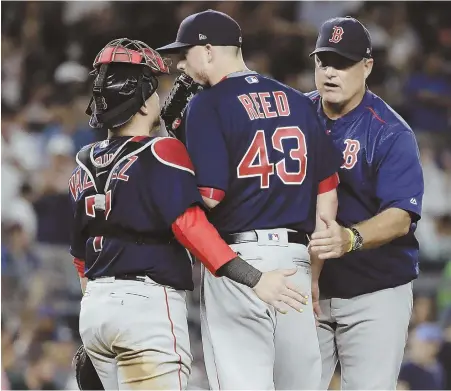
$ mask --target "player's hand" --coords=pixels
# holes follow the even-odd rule
[[[341,226],[334,220],[328,218],[322,215],[320,215],[321,220],[325,223],[327,228],[324,230],[313,233],[309,244],[309,252],[315,255],[320,259],[326,260],[324,259],[338,258],[347,252],[348,252],[351,245],[351,236],[348,230]]]
[[[312,281],[312,304],[315,317],[315,322],[317,327],[319,324],[318,318],[320,317],[322,313],[320,308],[319,299],[319,285],[318,281]]]
[[[264,272],[256,286],[253,289],[259,298],[266,303],[275,307],[277,311],[284,314],[288,312],[288,306],[291,307],[297,311],[302,312],[303,310],[301,307],[308,304],[308,295],[300,291],[300,289],[290,282],[287,277],[294,275],[297,271],[296,267],[295,269],[281,270],[276,270],[268,272]]]

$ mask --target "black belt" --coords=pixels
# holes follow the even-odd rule
[[[246,232],[237,233],[231,234],[227,234],[221,235],[224,241],[229,245],[234,244],[246,243],[253,242],[258,242],[258,235],[256,231],[248,231]],[[291,243],[303,244],[303,245],[307,246],[309,242],[307,235],[303,232],[292,232],[288,231],[288,242]],[[274,237],[272,240],[277,241]]]
[[[121,275],[115,276],[115,279],[120,280],[131,280],[144,282],[146,278],[146,275],[144,274],[125,274]]]
[[[144,274],[121,274],[123,275],[111,276],[106,276],[98,277],[90,279],[91,280],[96,280],[108,277],[112,277],[116,279],[117,280],[131,280],[144,282],[146,278],[146,275]]]

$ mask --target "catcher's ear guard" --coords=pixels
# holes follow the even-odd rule
[[[102,383],[83,345],[81,345],[74,356],[73,363],[75,367],[75,371],[76,379],[78,386],[81,391],[88,390],[104,390]]]

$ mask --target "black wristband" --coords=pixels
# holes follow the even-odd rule
[[[263,273],[239,257],[237,257],[228,262],[219,268],[216,273],[217,276],[223,276],[228,278],[236,282],[247,286],[253,288],[259,281]]]

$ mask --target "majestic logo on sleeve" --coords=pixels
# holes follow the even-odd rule
[[[358,153],[360,150],[360,142],[357,140],[346,139],[344,142],[346,145],[346,147],[343,153],[344,163],[340,168],[351,169],[354,167],[358,160]]]
[[[343,28],[339,26],[334,26],[331,38],[330,37],[329,42],[336,43],[340,42],[342,40],[342,36],[344,32]]]

